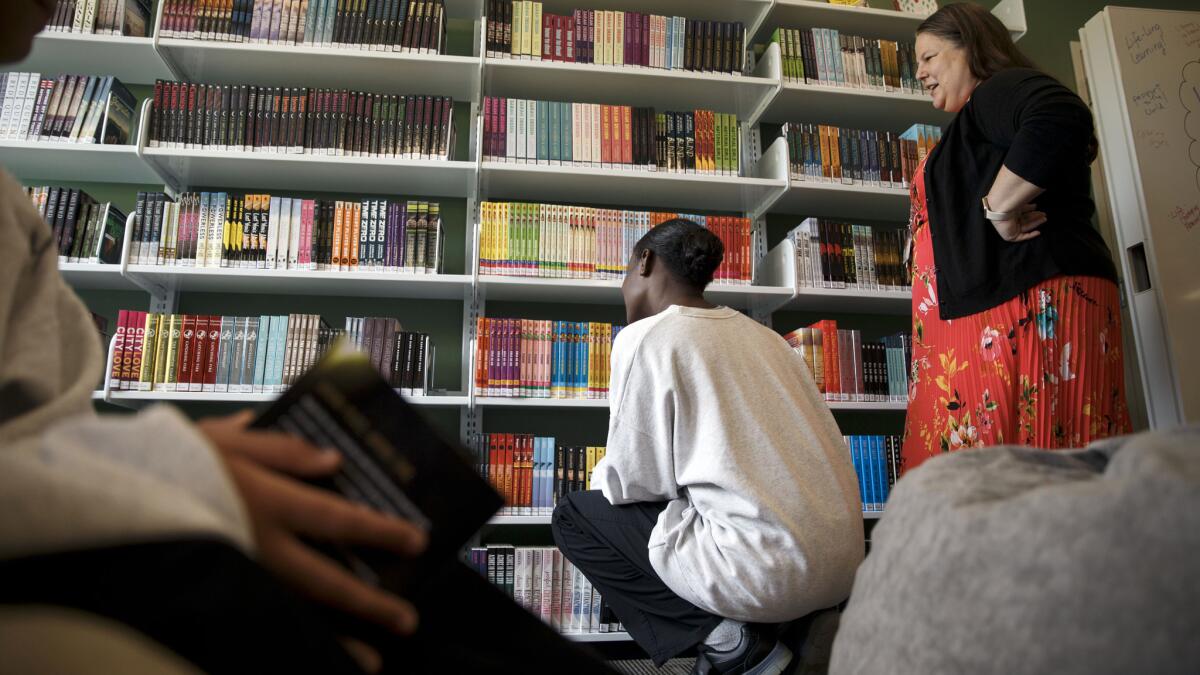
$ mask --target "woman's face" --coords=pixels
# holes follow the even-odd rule
[[[950,42],[929,33],[921,33],[917,35],[915,47],[918,64],[917,76],[932,99],[933,106],[937,109],[952,113],[956,113],[964,107],[979,81],[970,71],[965,49]]]

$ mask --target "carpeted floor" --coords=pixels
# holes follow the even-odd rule
[[[676,658],[668,661],[661,669],[654,666],[652,661],[647,659],[613,660],[608,663],[623,675],[690,675],[694,662],[694,658]]]

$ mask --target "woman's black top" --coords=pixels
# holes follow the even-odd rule
[[[935,260],[941,319],[957,318],[995,307],[1047,279],[1059,275],[1095,276],[1117,281],[1116,270],[1103,239],[1090,223],[1095,208],[1089,193],[1088,148],[1094,133],[1091,112],[1077,95],[1051,77],[1033,69],[1015,68],[1000,72],[978,85],[969,101],[944,130],[943,137],[927,159],[925,170],[926,199]],[[1046,191],[1033,202],[1048,215],[1040,236],[1018,244],[1005,241],[985,217],[981,203],[1002,166]]]

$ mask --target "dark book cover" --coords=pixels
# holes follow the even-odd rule
[[[76,235],[81,204],[81,191],[77,189],[69,189],[66,195],[65,209],[60,196],[61,226],[58,230],[58,252],[60,256],[65,256],[70,249]],[[82,199],[86,201],[87,197],[84,193]]]
[[[105,220],[101,225],[103,229],[99,244],[99,262],[106,264],[116,264],[120,262],[122,251],[126,221],[125,214],[114,208],[110,207],[105,215]]]
[[[432,153],[432,145],[435,103],[433,96],[422,96],[422,111],[420,115],[420,141],[419,150],[422,159],[428,159]]]

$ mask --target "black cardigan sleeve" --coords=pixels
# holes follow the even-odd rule
[[[1089,145],[1093,135],[1093,123],[1090,111],[1077,95],[1052,77],[1031,69],[1018,68],[1001,71],[978,86],[973,95],[977,128],[995,146],[1008,149],[1003,165],[1025,180],[1045,189],[1063,172],[1085,163]]]

